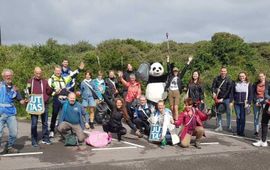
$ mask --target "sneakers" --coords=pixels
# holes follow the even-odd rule
[[[15,153],[19,153],[18,149],[16,149],[12,147],[8,147],[4,149],[3,154],[10,154]]]
[[[49,135],[50,138],[54,138],[54,132],[52,130]]]
[[[138,129],[135,133],[137,137],[138,136],[140,138],[144,137],[143,136],[143,135]]]
[[[260,140],[254,143],[251,144],[258,147],[267,147],[268,145],[267,141],[263,142],[264,141]]]
[[[255,137],[259,137],[259,133],[257,132],[255,132],[254,135]]]
[[[223,131],[223,128],[220,126],[214,130],[217,132],[219,132]]]
[[[50,140],[42,140],[41,144],[42,142],[42,144],[51,145],[52,144]]]
[[[87,123],[85,123],[85,128],[88,129],[90,128],[90,125]]]

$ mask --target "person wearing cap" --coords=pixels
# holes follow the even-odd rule
[[[177,120],[178,118],[178,109],[180,94],[182,90],[182,79],[184,75],[185,74],[188,67],[193,58],[191,57],[189,57],[188,61],[185,66],[181,72],[178,71],[180,70],[176,67],[173,67],[172,72],[169,76],[168,79],[165,89],[167,89],[169,93],[168,92],[170,106],[171,112],[172,110],[174,120]]]

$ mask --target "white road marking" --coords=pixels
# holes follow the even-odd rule
[[[250,138],[246,137],[239,136],[226,134],[214,132],[212,131],[206,130],[208,134],[209,133],[210,133],[222,136],[226,136],[240,139],[244,139],[252,141],[257,141],[257,139]],[[266,140],[269,142],[270,142],[270,140]]]
[[[33,155],[43,154],[43,152],[30,152],[26,153],[20,153],[8,154],[0,155],[2,157],[6,157],[19,156]]]
[[[203,145],[218,145],[220,143],[218,142],[206,142],[202,143],[199,144]]]
[[[125,141],[120,141],[123,143],[127,144],[141,148],[145,148],[145,146],[140,145],[129,142]]]
[[[98,151],[111,150],[115,150],[128,149],[137,149],[137,147],[133,146],[129,146],[127,147],[120,147],[106,148],[95,148],[90,150],[94,151]]]

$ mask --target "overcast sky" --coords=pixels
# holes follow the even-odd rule
[[[2,30],[2,44],[15,44],[20,43],[29,45],[39,43],[43,43],[50,38],[56,39],[60,43],[66,43],[70,44],[75,43],[81,40],[87,41],[93,44],[97,44],[105,40],[117,38],[122,39],[131,38],[139,40],[154,42],[161,42],[165,40],[165,33],[169,31],[169,39],[179,42],[196,42],[202,40],[210,40],[211,36],[216,32],[228,32],[236,34],[242,37],[246,42],[263,41],[270,41],[270,0],[0,0],[0,23]]]

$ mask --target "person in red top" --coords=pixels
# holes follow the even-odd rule
[[[130,74],[129,78],[130,78],[128,82],[123,79],[123,74],[122,72],[118,72],[118,75],[121,82],[127,89],[127,93],[125,97],[125,100],[128,112],[131,119],[132,121],[134,116],[131,110],[131,106],[134,101],[139,99],[141,95],[141,85],[140,83],[136,81],[136,76],[134,74]]]
[[[28,80],[27,85],[27,87],[29,94],[42,94],[43,96],[45,106],[45,110],[43,114],[41,115],[42,127],[42,143],[45,144],[51,144],[50,139],[49,141],[48,121],[48,114],[49,98],[53,91],[52,90],[48,84],[48,81],[42,78],[42,71],[40,67],[35,67],[34,72],[34,77]],[[38,147],[38,135],[37,131],[38,115],[35,115],[31,114],[31,130],[32,146],[34,147]]]
[[[181,113],[180,114],[177,121],[175,121],[175,125],[178,126],[184,125],[183,126],[183,128],[181,134],[180,132],[181,146],[184,147],[189,147],[190,145],[191,138],[192,136],[196,136],[195,145],[196,148],[201,149],[199,141],[202,137],[204,134],[204,130],[202,122],[207,120],[208,116],[201,111],[197,108],[193,107],[193,102],[191,98],[187,98],[184,102],[185,106],[185,110]]]

